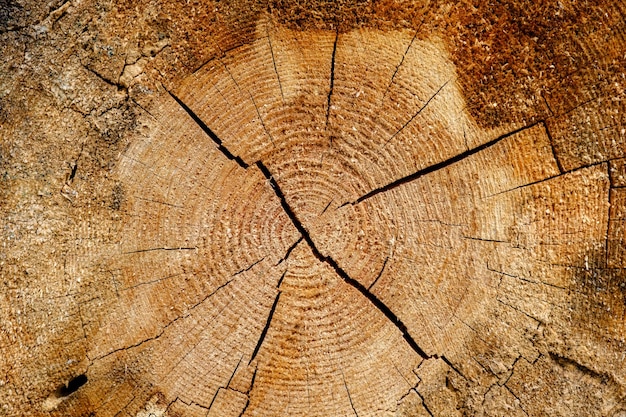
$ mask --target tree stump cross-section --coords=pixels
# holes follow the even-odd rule
[[[206,62],[175,86],[164,88],[144,114],[128,148],[120,154],[115,176],[121,225],[118,241],[90,252],[89,261],[108,276],[100,291],[109,295],[83,301],[79,310],[88,364],[86,372],[55,391],[42,404],[44,412],[145,416],[421,416],[490,415],[539,415],[580,410],[619,417],[624,411],[626,367],[607,365],[624,360],[619,347],[605,353],[602,364],[594,362],[592,328],[577,328],[591,314],[613,340],[623,340],[625,304],[617,302],[625,274],[608,247],[622,214],[614,157],[578,165],[562,155],[563,142],[554,140],[547,119],[507,122],[491,128],[478,123],[467,108],[467,99],[445,40],[422,30],[295,30],[266,16],[258,20],[253,39]],[[588,305],[583,283],[613,284],[606,296],[610,314]],[[563,381],[579,380],[581,390],[599,393],[582,401],[580,392]]]

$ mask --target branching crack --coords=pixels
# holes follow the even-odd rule
[[[242,417],[247,409],[250,403],[250,393],[251,393],[254,386],[255,381],[258,369],[259,368],[255,368],[251,381],[250,386],[246,393],[245,393],[248,397],[248,398],[244,407],[238,417]]]
[[[613,159],[606,159],[608,160],[599,161],[583,166],[582,166],[565,171],[559,173],[542,179],[518,186],[486,196],[485,198],[491,198],[496,196],[514,191],[520,189],[535,185],[555,179],[581,170],[593,167],[604,164],[612,160]]]
[[[338,264],[332,257],[323,255],[317,248],[309,234],[288,204],[284,195],[278,184],[268,169],[261,161],[255,163],[268,181],[281,203],[283,209],[310,248],[315,257],[321,262],[325,263],[331,267],[339,277],[343,279],[348,284],[357,290],[373,304],[402,334],[405,340],[412,349],[425,360],[431,357],[423,351],[409,333],[407,327],[393,311],[382,301],[373,294],[362,284],[358,281],[350,277]]]
[[[221,389],[222,390],[230,389],[229,387],[240,365],[243,358],[243,356],[242,356],[237,364],[237,365],[231,374],[231,375],[228,381],[225,386],[220,386],[216,391],[207,409],[209,411],[214,403]]]
[[[217,146],[217,149],[225,156],[230,160],[232,160],[240,166],[246,170],[249,166],[243,159],[238,156],[233,155],[223,144],[221,139],[190,109],[187,105],[172,92],[168,91],[169,94],[180,106]]]
[[[493,146],[505,139],[520,132],[536,126],[539,122],[525,126],[502,135],[490,141],[445,160],[417,171],[407,176],[403,177],[388,184],[371,191],[352,202],[344,203],[354,205],[377,195],[381,193],[386,192],[426,175],[448,167],[469,157]]]

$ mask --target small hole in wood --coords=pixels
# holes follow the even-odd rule
[[[55,393],[56,398],[61,398],[66,397],[75,392],[81,387],[88,382],[88,378],[84,373],[73,378],[65,385],[60,386]]]

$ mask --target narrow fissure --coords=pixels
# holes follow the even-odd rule
[[[426,175],[447,167],[463,160],[479,152],[491,147],[505,139],[524,130],[531,128],[541,122],[535,122],[535,123],[525,126],[502,135],[492,140],[481,145],[440,162],[419,170],[407,176],[401,178],[381,187],[375,189],[360,197],[356,200],[352,202],[348,202],[343,204],[344,205],[350,204],[354,205],[377,195],[381,193],[386,192]]]
[[[441,91],[448,83],[450,81],[446,81],[424,104],[423,106],[419,108],[417,112],[395,133],[385,142],[383,146],[385,146],[394,138],[400,133],[419,115],[430,103]]]
[[[199,248],[197,247],[155,247],[157,248],[152,248],[133,250],[134,251],[123,252],[123,254],[131,254],[148,252],[157,251],[171,251],[192,250],[196,250]]]
[[[459,375],[465,379],[468,379],[448,360],[444,355],[440,356],[440,359],[445,363],[453,370]]]
[[[386,318],[394,324],[402,334],[404,339],[415,352],[424,359],[428,359],[432,356],[427,355],[419,346],[409,333],[407,327],[391,309],[373,294],[362,284],[348,275],[337,263],[332,257],[324,256],[317,248],[309,234],[290,207],[282,191],[270,172],[262,162],[258,161],[256,165],[267,179],[275,193],[279,199],[285,212],[308,245],[316,258],[321,262],[325,263],[331,267],[337,275],[367,298]]]
[[[217,146],[217,149],[225,156],[230,160],[232,160],[242,167],[242,168],[247,169],[249,166],[243,159],[238,156],[233,155],[222,143],[222,141],[187,105],[173,93],[166,90],[168,93],[180,106],[192,119],[209,137]]]
[[[327,98],[327,105],[325,123],[325,130],[327,130],[328,126],[330,110],[331,105],[331,101],[333,93],[334,85],[335,60],[338,40],[339,32],[337,28],[332,54],[330,73],[330,85],[329,92]],[[330,139],[332,145],[332,136]]]
[[[427,413],[432,417],[435,417],[431,410],[428,407],[422,394],[416,389],[413,389],[421,400],[422,401],[422,405]]]
[[[278,263],[274,266],[277,266],[281,264],[283,262],[287,260],[291,253],[303,239],[302,235],[300,238],[289,247],[284,257],[280,259]]]
[[[400,61],[396,67],[394,72],[386,88],[381,100],[381,105],[387,95],[389,90],[393,84],[395,78],[406,57],[414,42],[416,38],[423,23],[423,20],[416,30],[415,33],[406,49]]]
[[[270,327],[272,319],[279,301],[280,295],[283,293],[279,290],[277,295],[270,310],[266,323],[261,333],[258,341],[254,349],[248,364],[252,363],[258,353]],[[279,287],[284,275],[284,273],[279,282]]]
[[[612,159],[607,159],[609,160],[600,161],[592,163],[591,164],[578,167],[562,172],[558,174],[554,175],[538,180],[518,186],[486,196],[485,199],[490,198],[524,188],[542,183],[573,173],[583,169],[585,169],[608,163]]]
[[[607,194],[608,199],[607,218],[607,223],[605,237],[605,243],[604,247],[605,253],[605,258],[604,263],[605,268],[609,268],[610,264],[610,257],[609,253],[610,249],[611,225],[611,216],[613,201],[613,191],[611,173],[610,164],[607,164],[607,173],[609,180],[609,186]]]
[[[249,265],[249,266],[242,269],[238,271],[232,275],[233,277],[248,271],[261,262],[266,258],[264,257],[263,257],[258,260]]]
[[[355,407],[349,390],[346,382],[344,374],[342,370],[342,376],[347,395],[352,409],[356,417],[359,417],[358,412],[357,412]]]
[[[205,302],[219,291],[231,283],[236,278],[232,278],[227,281],[215,289],[215,290],[193,305],[182,315],[175,318],[163,326],[159,332],[159,333],[154,336],[147,338],[129,346],[124,346],[113,350],[93,358],[88,358],[92,363],[107,357],[117,352],[128,350],[144,345],[144,344],[158,339],[173,325],[179,320],[183,319],[190,316],[192,311]]]
[[[541,121],[541,122],[544,128],[544,130],[549,141],[552,154],[558,169],[560,173],[564,173],[565,171],[558,157],[555,149],[554,142],[546,121],[545,120]]]
[[[268,136],[273,146],[275,146],[275,141],[274,143],[273,137],[270,132],[267,128],[261,115],[258,107],[255,101],[253,96],[249,93],[250,98],[255,108],[257,115],[262,126],[264,130]]]
[[[274,52],[270,34],[269,31],[269,27],[267,27],[267,36],[271,54],[274,69],[277,79],[281,93],[282,100],[283,104],[285,103],[285,99],[282,85],[279,74],[277,68]]]
[[[375,279],[369,286],[367,289],[368,289],[368,292],[374,286],[382,275],[386,267],[389,257],[386,257],[383,263],[383,265],[380,271]]]
[[[246,411],[250,403],[250,394],[253,388],[255,381],[258,369],[259,368],[255,368],[254,372],[252,377],[250,386],[246,394],[248,397],[246,403],[243,408],[238,417],[242,417]]]

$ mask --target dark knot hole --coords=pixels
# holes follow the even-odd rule
[[[84,373],[75,377],[68,381],[66,385],[62,385],[56,390],[55,395],[57,398],[61,398],[66,397],[75,392],[81,387],[87,383],[88,379]]]

